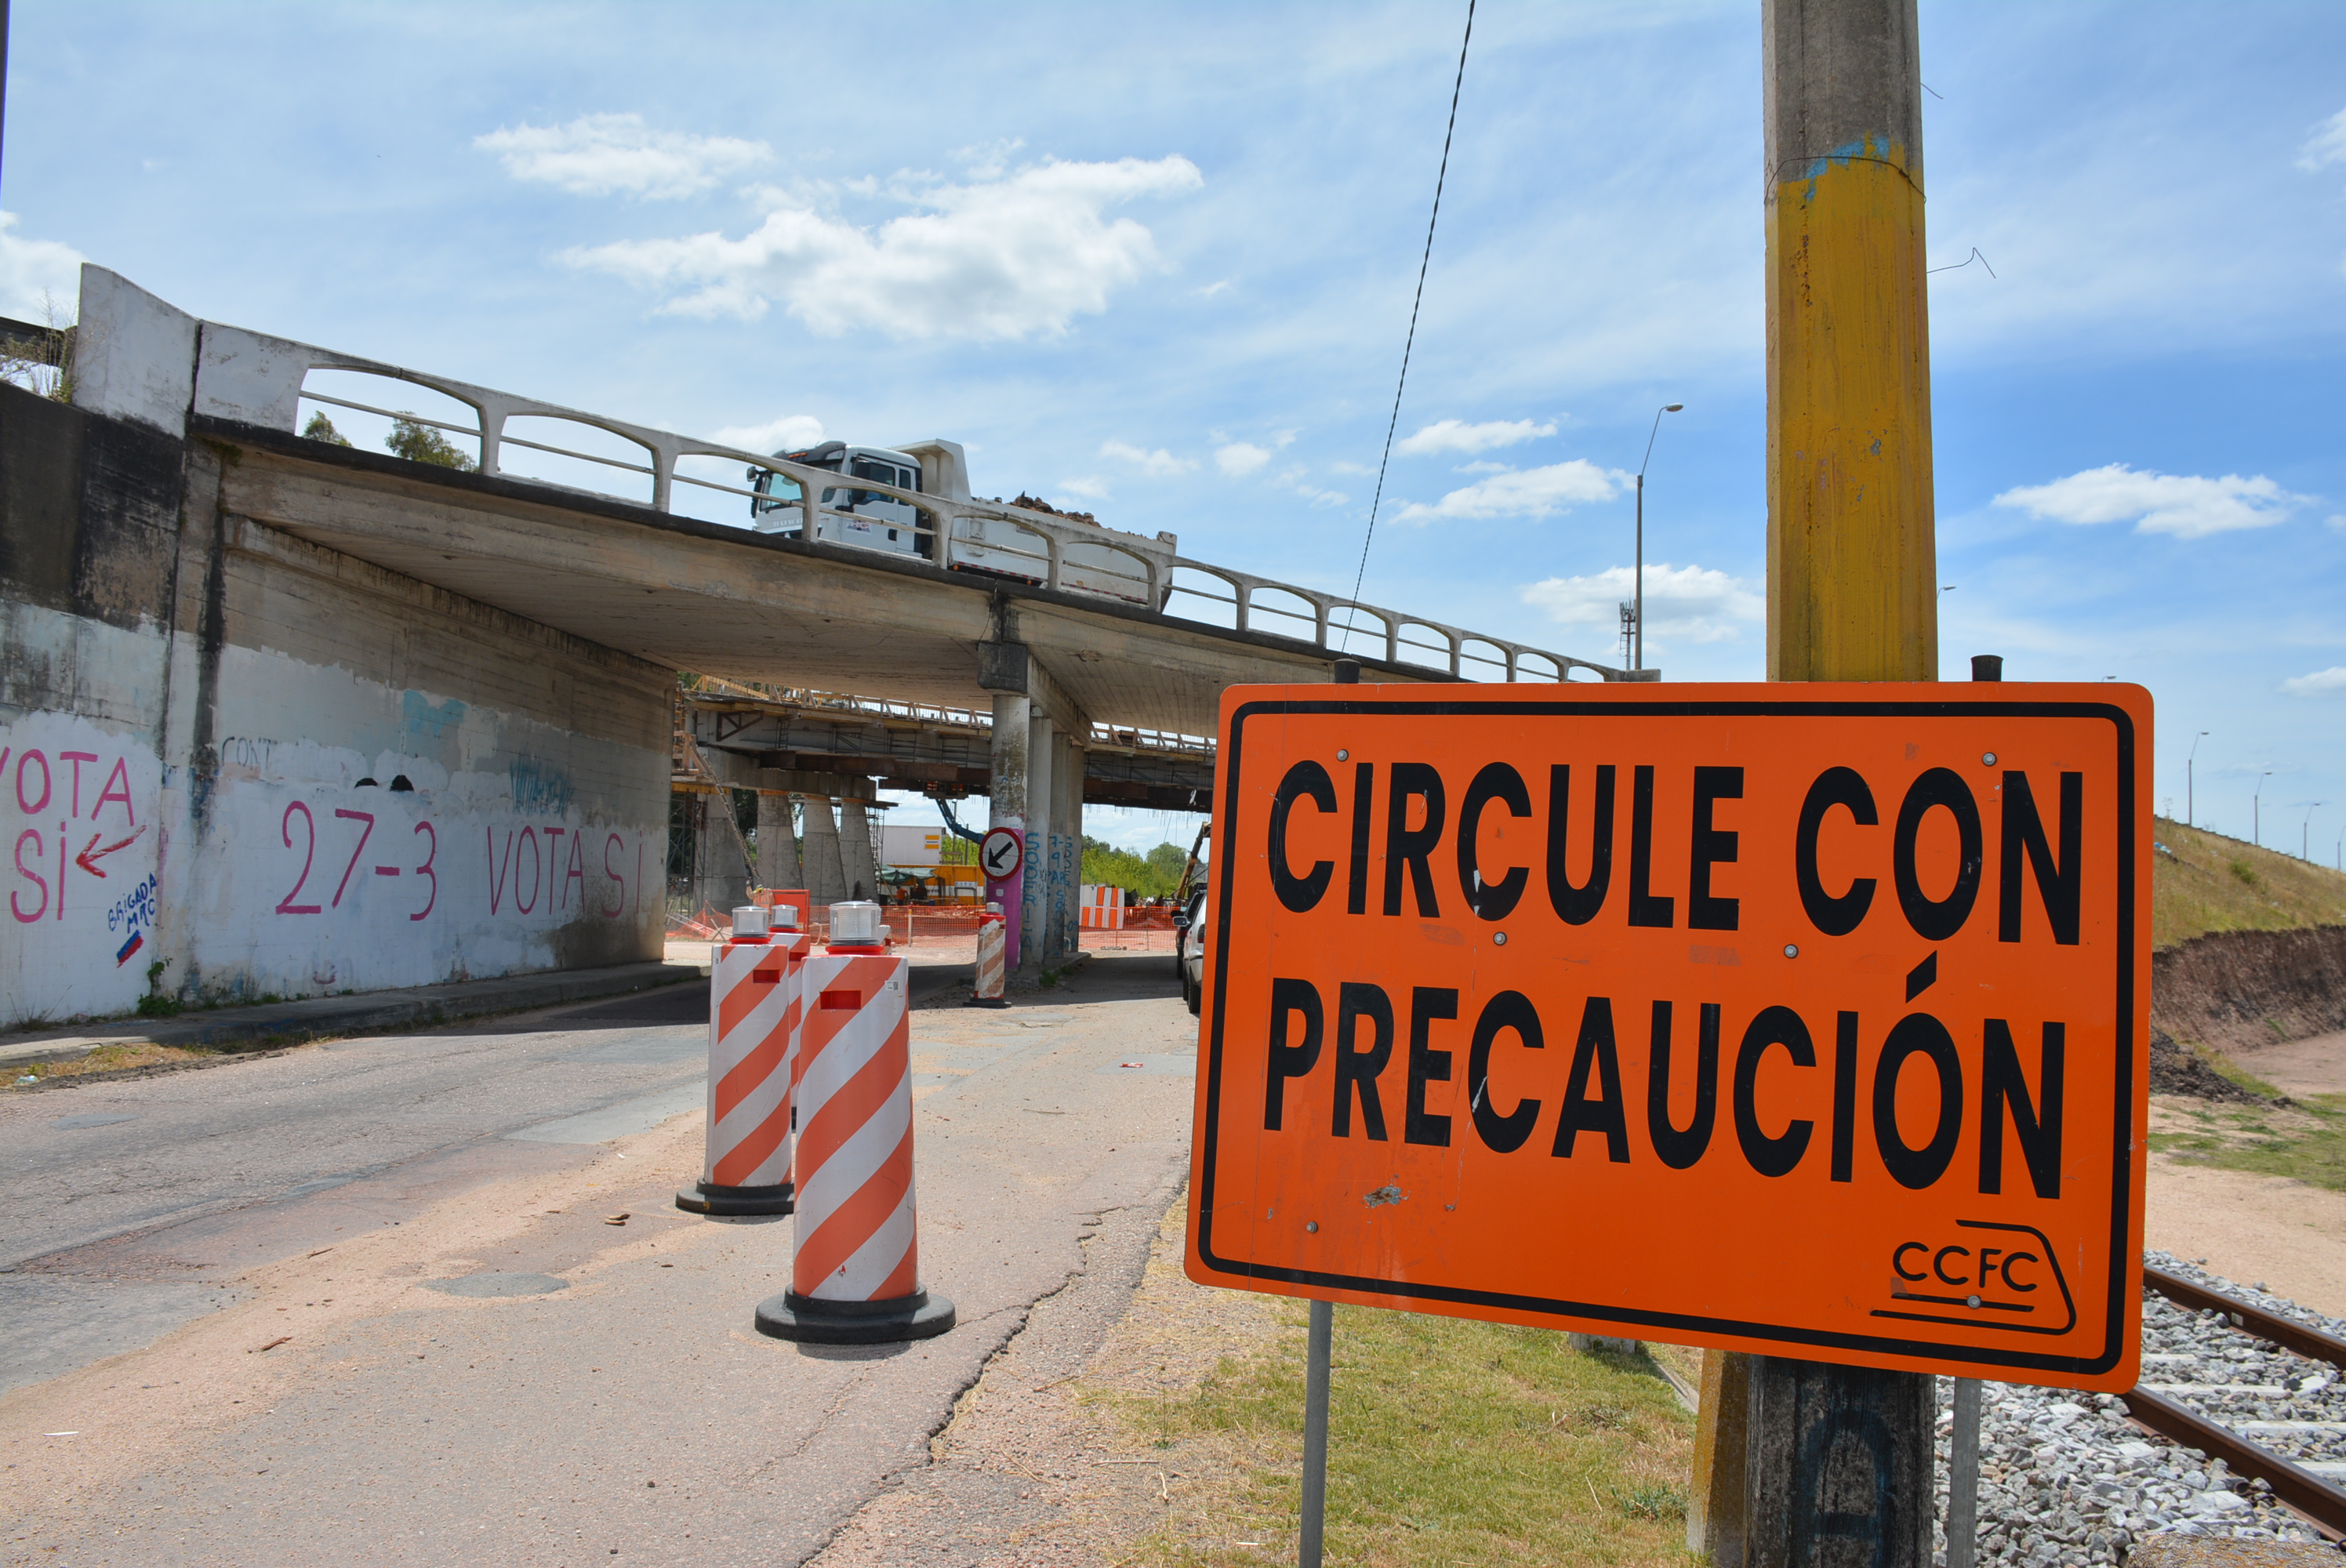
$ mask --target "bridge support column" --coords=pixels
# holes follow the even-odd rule
[[[1031,701],[1023,692],[997,691],[994,693],[990,751],[990,798],[989,828],[1005,827],[1025,832]],[[1023,962],[1025,926],[1023,897],[1005,905],[1007,933],[1006,962],[1014,969]]]
[[[1020,969],[1030,972],[1056,961],[1058,950],[1054,923],[1052,833],[1056,830],[1054,786],[1057,759],[1054,724],[1030,704],[1027,733],[1026,827],[1027,865],[1022,897],[1022,923],[1025,932],[1020,961]]]
[[[786,794],[760,792],[759,799],[757,848],[759,884],[768,888],[803,888],[790,797]]]
[[[1057,748],[1055,763],[1054,858],[1060,872],[1054,883],[1058,941],[1055,951],[1063,957],[1072,957],[1081,947],[1080,906],[1081,901],[1082,803],[1085,750],[1076,735],[1062,734],[1055,738]]]
[[[863,802],[851,799],[841,803],[839,827],[839,842],[842,874],[851,900],[873,900],[878,896],[877,870],[872,843],[869,817]]]
[[[840,839],[830,801],[810,798],[803,801],[803,870],[816,921],[828,921],[827,905],[847,899],[847,888],[842,862]]]
[[[691,896],[696,908],[706,908],[724,916],[746,901],[749,871],[733,824],[728,818],[733,805],[730,791],[692,794],[688,814],[694,830],[694,865]]]

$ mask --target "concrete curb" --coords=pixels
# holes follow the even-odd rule
[[[707,970],[695,964],[647,962],[595,969],[549,972],[217,1011],[169,1018],[134,1019],[0,1039],[0,1064],[14,1067],[76,1059],[101,1046],[150,1044],[185,1048],[233,1046],[259,1042],[291,1043],[312,1038],[429,1024],[622,994],[699,979]]]

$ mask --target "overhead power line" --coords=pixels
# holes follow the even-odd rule
[[[1365,565],[1378,514],[1405,383],[1439,211],[1452,144],[1474,18],[1474,0],[1469,0],[1464,31],[1429,225],[1389,427],[1381,461],[1370,519],[1367,525],[1352,598],[1357,601],[1364,578]],[[1347,647],[1353,626],[1353,611],[1347,609]]]

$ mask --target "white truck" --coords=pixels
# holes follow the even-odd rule
[[[801,450],[773,453],[776,459],[839,474],[847,483],[820,491],[816,539],[935,561],[940,514],[879,486],[935,498],[947,508],[942,519],[944,568],[1041,585],[1049,575],[1045,529],[1056,531],[1062,539],[1061,588],[1106,596],[1161,609],[1169,591],[1178,536],[1163,532],[1151,538],[1057,514],[994,502],[1011,518],[1032,519],[1039,527],[1031,531],[1006,518],[952,514],[951,504],[972,502],[964,450],[956,443],[933,439],[892,448],[859,446],[835,441]],[[758,530],[798,536],[805,527],[801,487],[790,475],[751,467],[747,481],[758,494],[750,504]],[[1146,561],[1157,565],[1158,602],[1151,605]],[[1100,542],[1066,538],[1071,527],[1079,535],[1096,532]]]

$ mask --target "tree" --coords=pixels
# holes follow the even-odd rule
[[[353,444],[341,433],[321,410],[314,412],[301,433],[304,438],[347,448]]]
[[[1168,896],[1178,889],[1178,882],[1187,862],[1187,852],[1175,844],[1165,841],[1148,853],[1148,864],[1150,873],[1162,886],[1162,895]]]
[[[1187,854],[1171,843],[1161,844],[1144,857],[1086,836],[1082,861],[1082,880],[1086,882],[1120,887],[1141,897],[1166,897],[1175,893]]]
[[[392,433],[384,441],[387,450],[408,460],[464,472],[475,471],[477,463],[460,451],[437,429],[423,423],[411,412],[404,412],[394,417]]]

